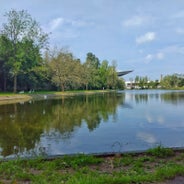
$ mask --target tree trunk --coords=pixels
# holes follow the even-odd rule
[[[3,88],[5,89],[3,89],[5,93],[6,90],[7,83],[7,79],[4,73],[4,84]]]
[[[14,78],[14,87],[13,92],[16,93],[17,91],[17,75],[15,75]]]
[[[64,92],[64,87],[65,89],[63,82],[61,85],[62,92]]]

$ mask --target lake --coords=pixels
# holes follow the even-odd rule
[[[28,157],[38,155],[57,156],[57,155],[81,153],[103,153],[116,152],[139,151],[161,145],[165,147],[184,147],[184,91],[160,90],[127,90],[114,93],[108,93],[92,95],[84,95],[72,97],[52,99],[48,99],[37,101],[29,101],[29,102],[4,105],[0,105],[0,157],[7,158],[13,158],[18,156],[23,157]]]

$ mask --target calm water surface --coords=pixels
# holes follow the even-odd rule
[[[131,90],[127,91],[121,91],[117,93],[83,96],[70,97],[68,98],[37,101],[30,101],[25,103],[21,103],[5,105],[0,106],[0,157],[31,156],[45,154],[49,156],[77,153],[93,153],[118,152],[144,150],[156,146],[160,144],[167,147],[184,147],[184,91],[145,90],[138,90],[136,91]]]

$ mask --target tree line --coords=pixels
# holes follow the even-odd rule
[[[145,89],[155,89],[159,88],[166,89],[183,88],[184,86],[184,74],[178,74],[176,73],[174,74],[163,76],[162,75],[160,80],[154,80],[156,81],[148,80],[150,79],[146,76],[142,77],[143,76],[136,76],[134,80],[135,81],[131,80],[134,88]]]
[[[117,88],[121,89],[124,88],[124,83],[123,79],[117,77],[116,65],[114,61],[111,66],[107,60],[100,61],[92,52],[87,53],[85,61],[81,62],[81,60],[74,57],[72,53],[64,49],[49,49],[49,35],[42,30],[38,22],[32,18],[28,12],[24,10],[19,11],[11,10],[5,13],[6,22],[0,27],[0,91],[11,91],[16,92],[22,90],[28,91],[33,90],[57,90],[86,89],[113,89]]]
[[[167,75],[165,76],[161,79],[160,84],[162,87],[163,88],[167,89],[176,88],[180,88],[184,87],[184,74],[179,74],[175,73],[177,74]]]

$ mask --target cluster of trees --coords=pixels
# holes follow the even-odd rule
[[[147,76],[142,77],[140,76],[136,76],[134,81],[135,83],[135,87],[142,89],[154,89],[158,88],[159,84],[159,81],[158,80],[152,81],[149,80]]]
[[[134,86],[132,87],[136,88],[145,89],[150,89],[162,88],[167,89],[180,88],[184,87],[184,74],[174,74],[170,75],[167,75],[163,77],[161,77],[160,81],[158,80],[153,81],[149,80],[147,76],[143,77],[139,76],[136,76],[134,82],[132,82]]]
[[[109,65],[107,60],[100,62],[98,58],[91,52],[87,53],[86,61],[82,62],[74,57],[72,53],[63,49],[51,51],[49,51],[48,39],[49,35],[42,30],[37,21],[32,18],[30,14],[23,10],[21,11],[11,10],[5,14],[7,21],[0,28],[0,91],[12,91],[16,92],[21,90],[25,90],[27,91],[32,89],[37,90],[51,90],[62,89],[63,91],[66,89],[91,89],[114,88],[124,88],[124,80],[117,78],[116,66],[115,64]],[[42,51],[46,50],[46,52]]]
[[[174,88],[179,88],[184,87],[184,74],[175,74],[171,75],[167,75],[162,78],[160,84],[162,87],[167,89]]]
[[[59,88],[63,91],[66,89],[87,89],[85,90],[92,89],[113,89],[117,88],[122,89],[124,88],[124,81],[117,76],[116,67],[114,63],[112,66],[107,63],[109,62],[105,60],[100,63],[100,60],[92,53],[91,52],[87,53],[86,61],[83,64],[79,59],[75,59],[72,54],[72,53],[62,50],[61,50],[59,51],[53,52],[56,54],[50,54],[51,58],[47,57],[48,68],[50,72],[51,81]]]

